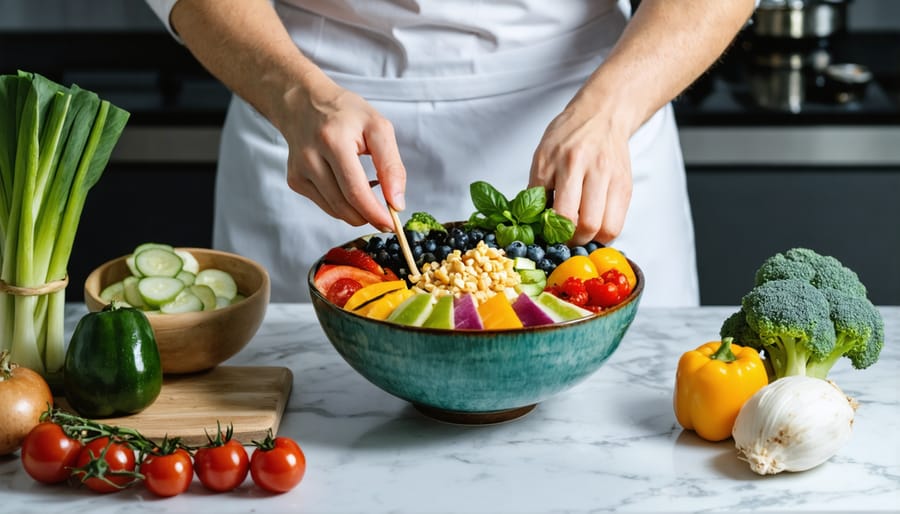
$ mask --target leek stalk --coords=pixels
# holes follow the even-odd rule
[[[15,75],[0,75],[0,278],[7,285],[33,289],[65,278],[80,218],[88,193],[100,178],[129,117],[129,113],[77,86],[65,87],[37,74],[21,72]],[[65,354],[64,323],[65,289],[33,296],[0,291],[0,350],[10,350],[12,360],[49,378],[61,371]]]

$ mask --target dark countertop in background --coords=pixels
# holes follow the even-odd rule
[[[131,125],[218,126],[222,123],[230,92],[204,70],[185,48],[164,32],[130,33],[9,33],[0,33],[0,73],[13,73],[18,69],[40,73],[63,84],[78,83],[132,113]],[[900,124],[900,33],[862,33],[842,36],[834,46],[834,62],[855,62],[867,65],[875,76],[863,103],[842,106],[808,103],[800,113],[771,111],[755,105],[749,95],[740,38],[715,66],[674,102],[680,126],[854,124]]]

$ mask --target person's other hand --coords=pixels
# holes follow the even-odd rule
[[[380,230],[392,228],[392,219],[384,204],[374,193],[358,156],[366,154],[371,156],[384,198],[397,210],[403,210],[406,173],[401,160],[392,124],[382,116],[364,99],[326,79],[321,79],[310,87],[296,88],[288,92],[283,99],[285,109],[278,124],[288,143],[287,182],[290,188],[313,201],[325,212],[354,226],[358,226],[368,223]]]
[[[614,125],[615,120],[597,114],[596,110],[577,103],[581,100],[577,98],[549,124],[535,152],[530,173],[529,187],[542,186],[553,194],[553,208],[559,214],[572,220],[576,226],[573,244],[583,244],[591,240],[608,243],[621,233],[632,192],[632,181],[627,131]]]

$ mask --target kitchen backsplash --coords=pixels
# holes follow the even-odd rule
[[[5,31],[31,30],[36,31],[130,31],[163,30],[158,20],[143,0],[0,0],[0,30]],[[854,31],[869,31],[900,30],[900,0],[852,0],[848,16],[849,30]]]

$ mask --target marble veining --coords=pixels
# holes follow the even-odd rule
[[[900,363],[900,307],[884,307],[887,341],[879,363],[861,372],[840,361],[830,377],[860,402],[851,441],[829,462],[806,472],[760,477],[736,457],[733,441],[710,444],[681,429],[673,415],[671,397],[677,358],[685,351],[717,337],[719,325],[735,308],[641,309],[619,349],[599,371],[570,390],[547,400],[526,416],[508,423],[483,427],[458,427],[426,418],[408,404],[374,387],[349,367],[325,339],[309,304],[272,304],[261,329],[248,347],[227,362],[231,365],[279,365],[294,371],[293,389],[280,433],[297,439],[306,453],[309,468],[302,484],[285,495],[267,495],[247,481],[235,491],[223,494],[207,493],[196,479],[187,493],[171,499],[157,499],[139,487],[104,496],[66,486],[44,486],[31,481],[16,458],[0,458],[0,496],[5,511],[19,513],[81,512],[160,512],[424,513],[715,512],[900,512]],[[71,331],[85,309],[80,305],[69,305],[66,327]]]

